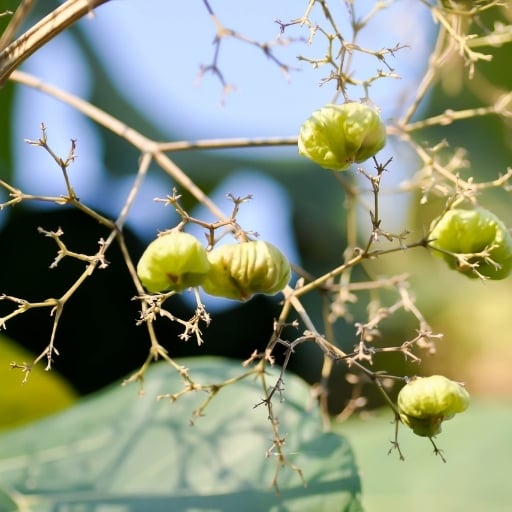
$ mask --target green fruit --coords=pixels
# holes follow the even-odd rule
[[[457,413],[463,412],[469,405],[470,398],[465,388],[460,384],[440,375],[434,375],[429,377],[417,377],[409,381],[399,392],[397,402],[401,420],[419,436],[432,437],[438,434],[441,430],[442,421],[449,420]]]
[[[150,292],[176,291],[180,292],[187,288],[200,285],[204,279],[210,267],[205,248],[201,244],[194,236],[183,232],[173,231],[159,237],[148,245],[137,265],[137,273],[144,287]]]
[[[471,210],[455,209],[447,211],[440,220],[435,220],[429,237],[432,241],[429,246],[451,253],[468,256],[469,264],[478,263],[477,269],[478,273],[487,278],[497,280],[506,278],[512,270],[512,238],[503,222],[492,213],[482,208]],[[454,256],[445,252],[436,252],[453,268],[471,277],[478,277],[477,273],[472,271],[468,265],[461,265],[459,260]],[[481,256],[470,256],[476,253],[480,253],[489,249],[490,262]]]
[[[282,290],[288,284],[291,274],[290,264],[284,255],[272,244],[262,241],[249,241],[241,243],[224,245],[212,250],[208,255],[211,266],[210,271],[202,284],[205,291],[211,295],[238,300],[246,300],[254,294],[259,293],[272,295]]]
[[[441,0],[441,3],[445,8],[459,10],[469,10],[477,7],[481,7],[490,4],[492,0]]]
[[[373,156],[384,147],[386,140],[386,130],[376,110],[365,104],[351,102],[341,105],[329,104],[314,112],[309,119],[302,124],[299,135],[298,144],[299,154],[307,157],[324,168],[341,171],[347,169],[354,162],[362,162]]]

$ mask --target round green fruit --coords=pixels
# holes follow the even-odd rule
[[[479,274],[490,279],[497,280],[506,278],[512,270],[512,238],[503,222],[491,212],[480,207],[473,210],[453,209],[445,213],[441,219],[436,219],[433,223],[433,228],[429,234],[430,246],[441,250],[435,252],[440,256],[453,268],[475,279]],[[477,263],[478,274],[471,269],[468,265],[461,265],[460,260],[450,253],[461,255],[468,255],[468,263]],[[482,256],[470,256],[474,254],[481,253],[488,250],[491,260]]]
[[[347,169],[355,162],[362,162],[370,158],[383,148],[386,142],[386,130],[377,111],[370,106],[360,103],[351,102],[341,105],[329,104],[314,112],[309,119],[304,122],[301,127],[298,140],[298,147],[299,153],[325,168],[339,171]]]
[[[210,265],[205,249],[195,237],[189,234],[178,231],[174,231],[160,236],[148,245],[137,265],[137,273],[144,287],[150,292],[176,291],[180,292],[187,288],[200,285],[210,269]]]
[[[457,413],[463,412],[469,405],[470,398],[465,388],[460,384],[440,375],[434,375],[429,377],[416,377],[410,380],[399,392],[397,402],[401,420],[419,436],[432,437],[438,434],[441,430],[441,423],[452,418]]]
[[[290,280],[291,272],[290,264],[284,255],[272,244],[262,241],[249,241],[240,243],[223,245],[212,250],[208,255],[211,268],[206,278],[202,284],[203,288],[208,294],[236,300],[246,300],[254,294],[259,293],[272,295],[282,290]]]
[[[482,7],[491,3],[492,0],[441,0],[442,6],[448,9],[453,9],[457,10],[468,11],[472,9]]]

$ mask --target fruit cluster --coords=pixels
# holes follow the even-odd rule
[[[244,301],[258,293],[273,295],[282,290],[289,282],[291,275],[290,264],[284,255],[272,244],[262,241],[250,241],[219,246],[208,252],[194,236],[180,231],[172,231],[160,236],[148,245],[137,265],[137,273],[144,287],[150,292],[176,291],[180,292],[189,287],[200,286],[211,295]]]
[[[397,400],[401,421],[412,429],[415,434],[425,437],[433,437],[441,432],[441,423],[452,418],[457,413],[463,412],[469,405],[469,395],[465,388],[460,384],[440,375],[435,375],[428,377],[416,377],[412,379],[400,390]]]

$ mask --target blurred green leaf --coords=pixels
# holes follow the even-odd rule
[[[400,427],[399,438],[400,445],[406,461],[400,461],[395,451],[387,456],[394,434],[393,416],[389,409],[376,412],[372,418],[365,421],[354,419],[338,428],[350,441],[357,456],[357,460],[364,483],[363,505],[367,511],[390,512],[406,510],[417,512],[441,511],[446,512],[501,512],[510,509],[510,471],[512,456],[510,437],[512,430],[512,409],[510,400],[484,402],[475,400],[466,412],[443,424],[442,432],[434,439],[448,462],[444,463],[435,455],[428,439],[418,437],[405,427]]]
[[[0,429],[26,423],[69,406],[76,400],[76,394],[69,384],[56,371],[46,372],[44,368],[44,363],[34,367],[30,376],[30,383],[26,385],[22,383],[24,376],[21,371],[12,369],[9,364],[15,360],[19,365],[23,362],[30,363],[35,357],[5,336],[0,335],[0,389]],[[4,510],[0,505],[0,511]]]
[[[264,457],[272,442],[272,431],[265,407],[254,407],[261,399],[261,384],[250,378],[225,387],[206,409],[206,415],[189,424],[193,411],[208,397],[204,392],[189,393],[174,403],[155,400],[156,395],[176,392],[183,388],[183,379],[166,364],[156,364],[150,370],[145,381],[145,395],[138,398],[135,386],[122,387],[118,385],[83,401],[75,407],[57,416],[1,436],[0,483],[4,493],[20,504],[16,510],[35,510],[42,512],[51,510],[180,511],[314,511],[360,511],[360,483],[351,449],[344,437],[331,433],[322,433],[318,409],[309,410],[310,390],[306,383],[291,374],[286,375],[285,401],[275,404],[281,434],[286,436],[285,450],[291,462],[302,469],[307,483],[305,488],[297,473],[288,466],[281,466],[278,478],[281,495],[277,496],[270,485],[279,460]],[[239,364],[214,358],[183,360],[195,382],[219,383],[242,372]],[[268,378],[277,378],[275,372]]]
[[[11,126],[12,122],[12,116],[11,112],[13,108],[13,99],[15,87],[11,82],[4,85],[0,94],[0,133],[3,135],[0,138],[0,178],[9,183],[12,182],[13,160],[11,152],[12,144],[11,136],[12,132]]]
[[[20,509],[16,503],[6,491],[0,488],[0,510],[3,512],[14,512],[18,510]]]

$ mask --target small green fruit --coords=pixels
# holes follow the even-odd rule
[[[324,168],[341,171],[347,169],[354,162],[362,162],[373,156],[384,147],[386,140],[386,130],[376,110],[365,104],[352,102],[341,105],[329,104],[314,112],[301,126],[298,142],[299,154],[307,157]]]
[[[428,377],[417,377],[409,381],[399,392],[397,401],[401,421],[413,430],[415,434],[425,437],[432,437],[441,432],[441,422],[451,419],[456,413],[464,412],[469,405],[470,398],[465,388],[460,384],[440,375],[435,375]]]
[[[214,249],[207,255],[211,265],[211,269],[202,285],[205,291],[211,295],[238,300],[246,300],[254,294],[259,293],[272,295],[282,290],[288,284],[291,274],[290,264],[284,255],[272,244],[262,241],[250,241],[241,243],[224,245]]]
[[[469,10],[479,7],[482,7],[491,3],[491,0],[441,0],[441,3],[445,8],[459,10],[465,11],[464,10],[470,11]]]
[[[144,287],[150,292],[176,291],[180,292],[187,288],[200,285],[210,269],[210,264],[207,257],[206,250],[194,236],[183,232],[173,231],[159,237],[148,245],[137,265],[137,273]]]
[[[477,272],[490,279],[498,280],[506,278],[512,270],[512,238],[503,222],[492,213],[482,208],[471,210],[455,209],[447,211],[440,220],[435,220],[429,237],[432,241],[429,246],[460,255],[468,254],[469,263],[478,263]],[[451,267],[474,278],[479,276],[467,266],[461,266],[458,259],[450,254],[436,251]],[[471,254],[480,253],[488,249],[492,262],[487,260],[483,257],[470,257]]]

